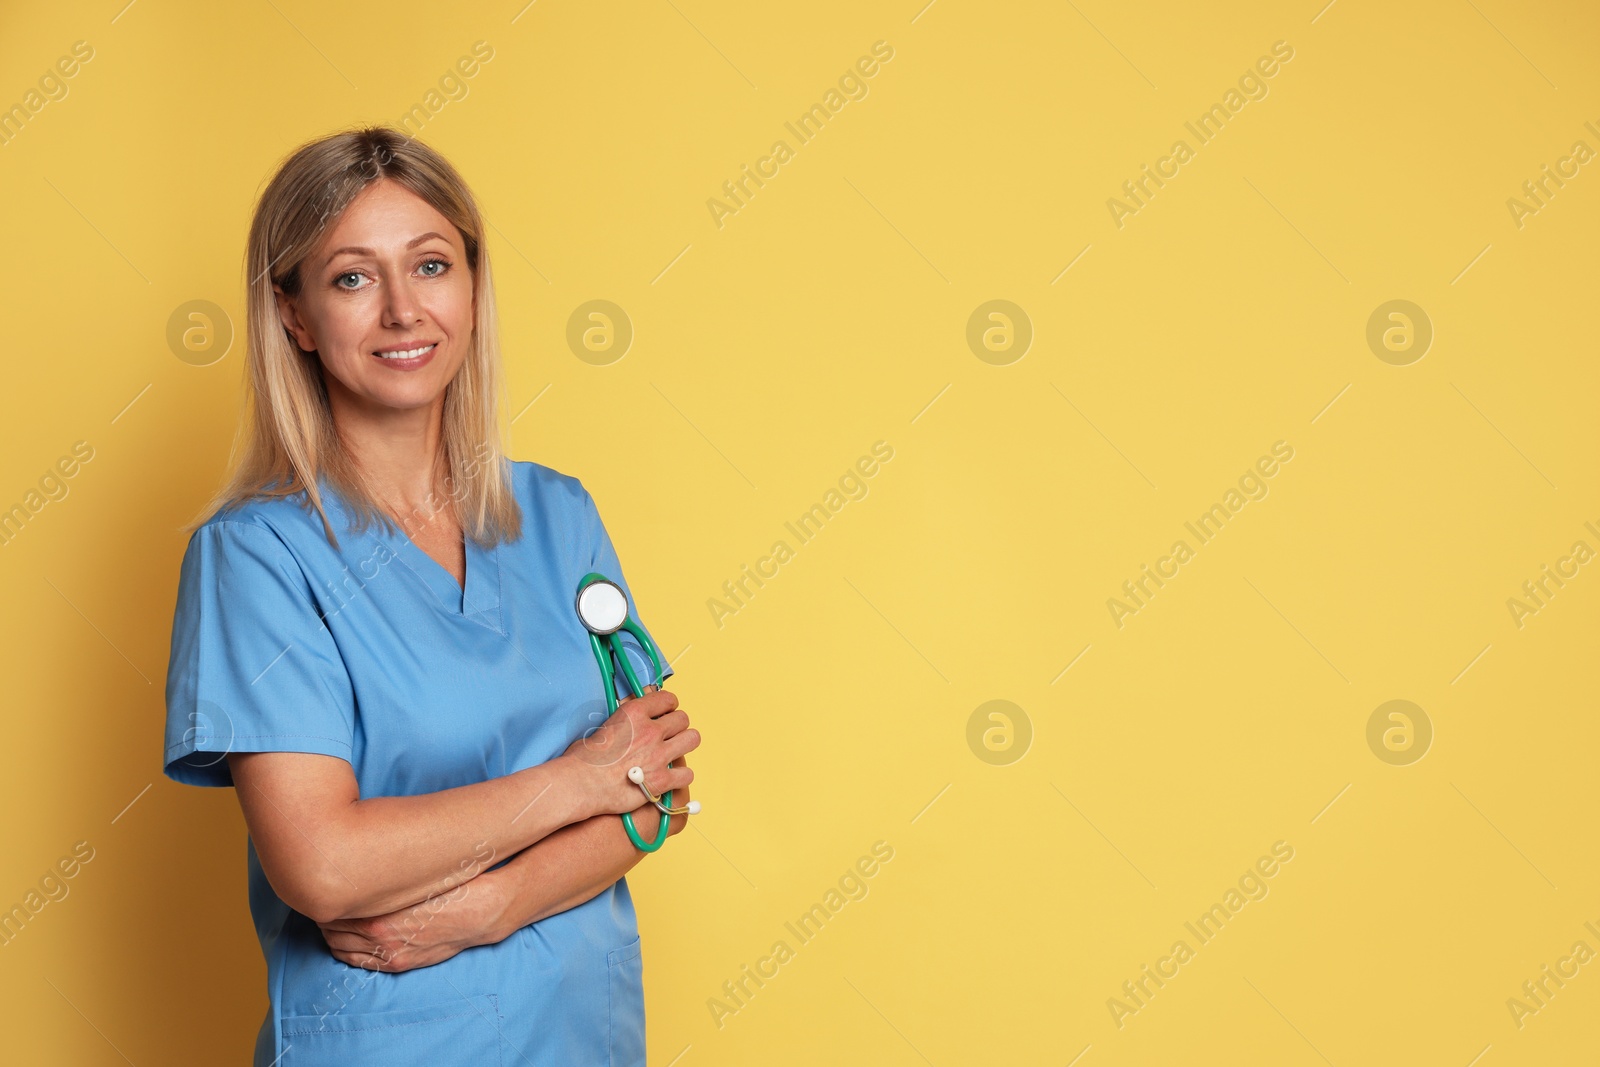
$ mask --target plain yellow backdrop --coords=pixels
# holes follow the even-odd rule
[[[1567,560],[1576,541],[1600,551],[1594,320],[1600,164],[1571,162],[1575,141],[1600,151],[1593,8],[1495,0],[1211,5],[660,2],[331,5],[289,0],[224,5],[7,3],[0,15],[0,105],[26,108],[0,148],[7,255],[1,507],[26,510],[0,551],[5,611],[0,908],[19,903],[80,840],[93,856],[0,952],[0,1046],[8,1063],[244,1063],[267,1000],[245,896],[245,831],[232,792],[179,787],[161,776],[162,691],[184,523],[221,478],[239,407],[243,341],[215,360],[178,358],[168,321],[190,301],[211,301],[242,331],[242,250],[255,194],[287,151],[338,128],[425,115],[415,132],[461,169],[490,219],[516,455],[581,477],[597,498],[649,623],[678,668],[674,688],[702,731],[692,828],[630,875],[642,926],[652,1064],[1556,1064],[1585,1062],[1600,1041],[1600,963],[1572,958],[1575,942],[1600,952],[1595,767],[1600,566]],[[568,319],[592,299],[615,303],[634,329],[623,358],[595,366],[567,344]],[[1421,310],[1434,334],[1422,358],[1398,366],[1368,345],[1368,320],[1395,299]],[[880,841],[894,856],[804,944],[786,929]],[[805,545],[785,531],[881,440],[894,453]],[[1187,529],[1281,441],[1294,452],[1216,535],[1204,545]],[[1280,842],[1293,852],[1207,943],[1187,930]],[[880,42],[893,51],[804,144],[788,129]],[[709,603],[782,539],[794,554],[731,615]],[[1411,735],[1369,745],[1369,719],[1392,699],[1412,702]],[[1121,621],[1107,604],[1148,567],[1177,571]],[[1507,606],[1548,565],[1577,571],[1531,614]],[[781,141],[791,154],[737,205],[722,190]],[[1186,129],[1245,78],[1238,109],[1207,144]],[[782,940],[793,955],[735,1002],[725,992]],[[979,322],[999,351],[967,342],[973,312],[998,299],[1017,310]],[[1522,989],[1548,966],[1578,970],[1536,1003]],[[1122,189],[1148,165],[1173,175],[1135,202]],[[447,75],[480,41],[494,56],[458,86]],[[1174,976],[1136,1001],[1123,989],[1150,965]],[[58,484],[48,476],[79,441],[93,456]],[[1279,41],[1293,56],[1257,82],[1246,77]],[[69,78],[48,78],[79,41],[93,53]],[[1528,200],[1546,165],[1572,175]]]

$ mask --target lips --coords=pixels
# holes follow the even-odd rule
[[[438,342],[419,342],[411,345],[396,345],[375,351],[372,355],[385,359],[415,359],[431,352],[436,346]]]
[[[386,369],[400,371],[414,371],[426,366],[437,352],[438,342],[426,342],[402,347],[394,346],[371,353],[372,358],[381,363]]]

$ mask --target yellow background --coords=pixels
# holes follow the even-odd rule
[[[78,439],[96,455],[0,554],[6,632],[0,905],[10,906],[80,839],[97,855],[0,956],[5,1060],[80,1064],[244,1063],[265,1006],[264,972],[245,902],[245,831],[232,793],[179,787],[161,777],[162,688],[185,521],[219,480],[237,415],[243,341],[209,367],[179,361],[164,338],[174,308],[210,299],[243,327],[241,258],[252,201],[280,158],[303,141],[359,122],[397,122],[480,39],[495,55],[420,131],[463,172],[491,221],[512,410],[515,454],[579,476],[596,496],[648,623],[679,668],[674,688],[706,738],[694,761],[704,814],[631,877],[643,931],[651,1063],[1556,1064],[1587,1062],[1600,1040],[1600,963],[1591,962],[1519,1030],[1505,1002],[1599,924],[1594,646],[1600,575],[1592,562],[1519,630],[1505,602],[1600,523],[1593,304],[1600,164],[1591,163],[1518,229],[1505,202],[1600,123],[1591,7],[1503,3],[1077,4],[617,4],[109,3],[5,6],[0,104],[19,100],[78,39],[95,55],[0,153],[9,257],[0,507],[17,503]],[[1120,630],[1105,605],[1279,439],[1296,451],[1253,501]],[[879,439],[895,458],[736,615],[716,626],[706,605]],[[1120,230],[1105,205],[1281,39],[1295,57]],[[707,1004],[880,839],[895,859],[720,1028]],[[879,39],[895,57],[720,230],[705,202],[758,158]],[[1279,840],[1295,858],[1120,1029],[1107,1005]],[[592,367],[566,347],[567,317],[591,298],[623,306],[637,334],[623,360]],[[1367,317],[1393,298],[1423,307],[1436,335],[1420,362],[1392,367],[1366,346]],[[1435,736],[1421,761],[1393,767],[1367,747],[1367,719],[1392,698],[1423,707]],[[1024,308],[1035,339],[1010,366],[982,362],[965,342],[968,316],[991,298]],[[1021,707],[1034,736],[1020,761],[991,766],[967,745],[968,718],[995,698]]]

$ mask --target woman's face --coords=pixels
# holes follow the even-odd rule
[[[331,399],[337,407],[352,406],[381,417],[383,410],[427,409],[437,401],[464,361],[471,341],[474,318],[473,280],[460,233],[445,217],[420,197],[389,179],[379,179],[356,197],[301,265],[301,292],[290,299],[276,286],[280,316],[301,350],[319,353]]]

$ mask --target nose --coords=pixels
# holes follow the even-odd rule
[[[403,274],[387,286],[384,307],[385,325],[404,328],[419,322],[422,317],[420,301],[412,287],[410,279]]]

